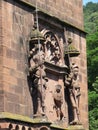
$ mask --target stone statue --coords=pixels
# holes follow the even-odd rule
[[[63,97],[61,89],[61,84],[60,86],[59,84],[55,86],[55,90],[53,94],[54,104],[55,104],[54,107],[56,110],[56,112],[58,120],[62,120],[63,116],[63,113],[61,108],[63,103]]]
[[[60,65],[60,61],[61,57],[60,55],[59,48],[57,47],[55,47],[55,51],[53,52],[52,57],[50,61],[52,62],[50,63],[53,63],[57,65]]]
[[[30,59],[29,60],[29,67],[30,65],[29,70],[30,74],[32,78],[33,85],[32,88],[34,85],[34,89],[38,90],[37,91],[37,102],[38,104],[36,114],[39,115],[45,115],[45,106],[44,102],[45,98],[45,90],[47,86],[46,87],[46,83],[48,80],[46,76],[45,68],[44,66],[44,62],[45,58],[44,53],[42,49],[42,45],[40,44],[41,45],[36,44],[32,49],[29,54]]]
[[[73,118],[72,122],[69,123],[73,125],[79,124],[80,124],[79,114],[80,116],[79,109],[79,99],[81,94],[80,91],[80,87],[78,81],[78,76],[79,68],[78,67],[74,62],[71,67],[71,71],[67,78],[65,78],[65,86],[68,87],[70,96],[71,104],[72,104]]]

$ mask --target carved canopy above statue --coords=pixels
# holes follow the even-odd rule
[[[44,46],[45,44],[45,59],[46,61],[59,66],[62,66],[62,56],[61,53],[62,55],[60,46],[59,44],[59,41],[57,37],[54,33],[49,30],[43,30],[42,33],[43,33],[46,40]]]

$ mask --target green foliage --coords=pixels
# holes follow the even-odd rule
[[[88,63],[88,79],[89,89],[92,90],[93,90],[92,83],[93,85],[93,81],[94,83],[96,79],[96,76],[98,76],[98,68],[97,70],[98,62],[98,32],[94,32],[96,33],[90,34],[87,36],[87,55],[88,61],[87,59]]]
[[[90,34],[95,32],[98,31],[98,3],[94,3],[90,2],[85,5],[87,6],[84,6],[83,10],[84,8],[84,23],[85,29],[89,34],[90,32]]]
[[[94,108],[96,111],[96,107],[98,110],[98,100],[97,102],[98,98],[98,94],[94,91],[90,91],[92,92],[89,92],[89,111],[94,111]],[[98,115],[96,116],[98,117]],[[98,114],[98,113],[97,112],[97,114]],[[97,118],[97,119],[98,119],[98,118]]]
[[[96,80],[92,85],[98,97],[98,77],[96,77]],[[98,98],[97,97],[97,99],[98,99]],[[98,105],[98,104],[97,103],[97,105]]]
[[[94,82],[94,90],[96,91],[90,91],[89,94],[89,124],[90,130],[97,130],[98,129],[98,80],[97,81],[95,84]],[[97,80],[98,78],[97,76]]]
[[[91,114],[91,111],[89,114],[89,118],[90,122],[89,120],[89,126],[90,130],[98,130],[98,120],[95,120],[94,115]],[[98,111],[97,110],[97,112],[98,112]]]
[[[90,2],[85,6],[84,7],[84,19],[85,31],[89,32],[88,33],[87,38],[87,54],[88,70],[88,80],[89,96],[89,124],[90,130],[98,130],[98,3],[94,3]]]
[[[92,84],[93,90],[94,91],[89,91],[89,124],[90,130],[97,130],[98,128],[98,77],[96,77],[96,81]]]

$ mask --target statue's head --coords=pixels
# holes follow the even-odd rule
[[[79,67],[74,63],[72,63],[71,70],[74,75],[77,76],[79,71]]]

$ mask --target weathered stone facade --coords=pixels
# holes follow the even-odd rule
[[[28,57],[30,33],[31,33],[35,20],[35,10],[36,0],[2,0],[0,3],[0,73],[0,109],[1,115],[0,117],[2,120],[9,119],[11,123],[5,125],[1,123],[1,128],[4,128],[18,129],[18,127],[21,129],[33,129],[36,127],[34,123],[31,118],[33,117],[33,107],[32,96],[31,98],[28,82]],[[61,0],[37,0],[38,4],[39,12],[38,10],[39,20],[39,29],[42,34],[46,34],[51,32],[57,37],[60,44],[61,53],[61,59],[65,58],[63,53],[66,43],[67,39],[70,38],[73,40],[73,44],[81,54],[77,57],[70,58],[70,62],[75,62],[79,67],[79,83],[81,87],[80,111],[80,115],[81,121],[85,129],[89,128],[88,127],[88,101],[87,94],[88,96],[87,89],[87,77],[86,48],[85,33],[83,30],[83,19],[82,0],[65,0],[67,1]],[[55,72],[48,70],[47,74],[50,79],[50,87],[46,95],[51,95],[52,88],[51,84],[55,84],[57,82],[64,86],[64,82],[62,80],[62,74],[60,76],[58,71],[55,75]],[[63,111],[66,118],[66,126],[68,126],[68,107],[66,101],[63,104]],[[54,115],[51,111],[47,111],[50,121],[52,121],[57,117],[51,117]],[[63,61],[67,66],[67,60]],[[48,127],[50,123],[48,121],[46,126]],[[51,108],[51,103],[47,106]],[[16,124],[20,125],[15,128]],[[45,101],[48,102],[48,97]],[[63,87],[62,91],[65,92]],[[13,123],[13,119],[16,123]],[[29,123],[30,127],[27,125]],[[24,126],[26,128],[21,128]],[[20,117],[20,115],[24,117]],[[64,99],[64,93],[63,94]],[[13,125],[13,127],[10,126]],[[45,129],[47,128],[42,128]]]

